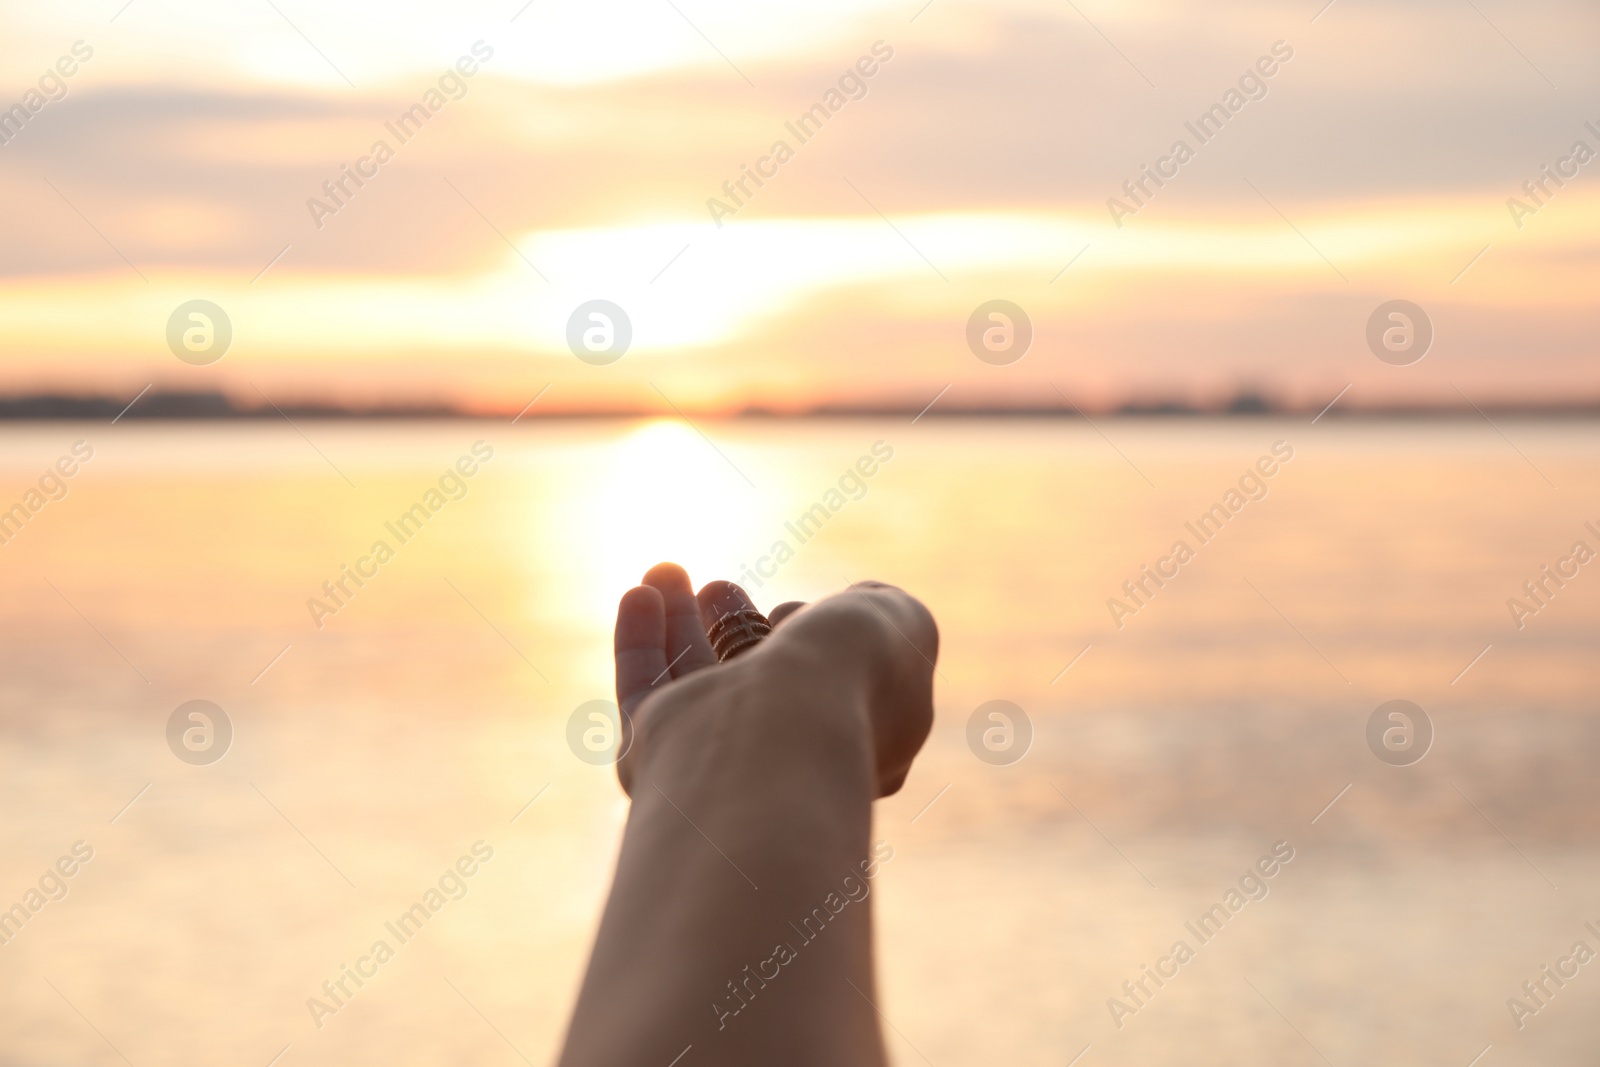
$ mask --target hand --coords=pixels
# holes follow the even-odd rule
[[[707,637],[709,627],[728,611],[755,606],[736,584],[719,580],[706,584],[697,597],[683,568],[665,562],[652,569],[619,603],[615,640],[617,696],[623,713],[625,754],[617,767],[624,789],[630,793],[634,770],[649,754],[651,736],[660,723],[688,713],[690,706],[709,706],[740,713],[753,700],[756,712],[815,715],[821,730],[836,711],[860,714],[859,726],[869,735],[879,797],[899,790],[932,724],[932,676],[938,649],[937,627],[926,607],[896,587],[866,581],[814,604],[785,603],[772,610],[773,635],[726,664],[718,664]]]

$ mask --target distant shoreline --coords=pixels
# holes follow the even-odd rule
[[[1281,403],[1252,394],[1243,394],[1211,407],[1170,400],[1135,401],[1084,410],[1068,404],[1050,406],[933,404],[926,407],[893,403],[820,405],[803,409],[777,410],[756,406],[727,411],[690,411],[696,418],[790,420],[829,418],[964,418],[1011,419],[1128,417],[1187,419],[1306,417],[1337,419],[1426,419],[1494,416],[1587,419],[1600,417],[1600,398],[1563,403],[1487,402],[1478,405],[1406,403],[1361,405],[1347,398],[1324,409]],[[36,394],[0,396],[0,423],[51,421],[240,421],[290,419],[370,421],[525,420],[532,422],[673,417],[677,413],[669,409],[637,407],[526,410],[474,409],[446,404],[394,404],[350,405],[313,401],[245,405],[220,392],[149,391],[133,399],[106,395]]]

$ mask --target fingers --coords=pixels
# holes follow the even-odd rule
[[[824,662],[828,672],[870,694],[878,795],[886,796],[899,790],[933,723],[932,686],[939,646],[938,629],[928,608],[896,586],[871,581],[858,583],[813,605],[791,600],[774,608],[768,621],[783,631],[774,635],[787,652],[773,646],[773,656],[798,653],[806,663]],[[648,696],[670,679],[681,678],[718,662],[706,632],[732,613],[756,610],[752,599],[734,582],[712,581],[695,594],[682,567],[665,562],[648,571],[641,586],[629,591],[619,604],[615,640],[618,703],[624,713],[625,731]],[[630,744],[616,767],[621,783],[631,797],[631,781],[638,758]]]
[[[806,602],[798,601],[788,601],[776,606],[768,616],[770,623],[775,630],[782,621],[804,606]]]
[[[666,643],[666,622],[663,598],[660,591],[648,585],[630,589],[619,603],[614,640],[617,700],[619,706],[628,716],[667,672]]]
[[[644,585],[658,590],[664,602],[665,626],[665,665],[670,667],[672,678],[678,678],[717,663],[702,623],[700,608],[687,575],[681,566],[661,562],[644,575]]]
[[[732,582],[718,580],[706,584],[697,595],[702,621],[712,645],[713,653],[724,663],[751,649],[771,633],[770,622],[762,615],[742,588]]]
[[[696,597],[703,629],[709,633],[715,624],[725,616],[743,610],[759,610],[741,587],[734,583],[723,580],[714,580],[701,588]]]

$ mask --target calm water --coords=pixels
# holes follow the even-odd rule
[[[643,423],[248,426],[48,425],[0,431],[0,509],[17,500],[80,439],[94,454],[0,551],[5,640],[0,641],[0,908],[19,902],[79,840],[94,854],[0,951],[0,1064],[242,1064],[340,1064],[545,1064],[554,1056],[606,887],[626,807],[609,769],[581,763],[564,741],[571,710],[609,692],[609,616],[619,594],[660,557],[683,561],[697,580],[738,576],[786,543],[755,596],[766,606],[870,576],[901,583],[930,603],[944,632],[935,737],[901,795],[879,804],[877,833],[897,850],[877,882],[882,1006],[896,1063],[1046,1065],[1079,1064],[1444,1064],[1580,1064],[1600,1050],[1600,961],[1583,967],[1518,1029],[1505,1001],[1600,927],[1600,563],[1585,566],[1517,629],[1506,601],[1600,526],[1600,426],[1485,423],[952,422],[929,419],[811,423]],[[494,857],[319,1030],[305,1004],[480,840]],[[1421,705],[1436,731],[1428,756],[1408,768],[1380,763],[1363,738],[1373,708],[1399,697]],[[167,718],[192,698],[223,706],[235,733],[222,761],[191,767],[167,748]],[[967,749],[967,716],[993,698],[1024,708],[1035,736],[1021,761],[993,767]],[[1186,930],[1279,841],[1295,856],[1205,945]],[[1272,476],[1246,480],[1238,511],[1206,542],[1188,529],[1279,443]],[[1133,1000],[1121,990],[1184,938],[1196,952],[1163,986]],[[392,552],[363,585],[337,603],[322,590],[384,540]],[[1178,571],[1139,606],[1121,588],[1148,564]],[[434,501],[440,506],[403,543],[385,524]],[[803,541],[789,527],[817,504],[839,506]],[[868,477],[845,476],[874,446],[893,455]],[[482,441],[472,477],[440,478]],[[1114,622],[1108,597],[1140,609]],[[1111,996],[1139,1010],[1113,1021]]]

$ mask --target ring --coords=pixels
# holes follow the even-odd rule
[[[726,662],[757,644],[771,633],[772,628],[766,617],[754,609],[741,609],[725,614],[712,625],[707,635],[720,663]]]

